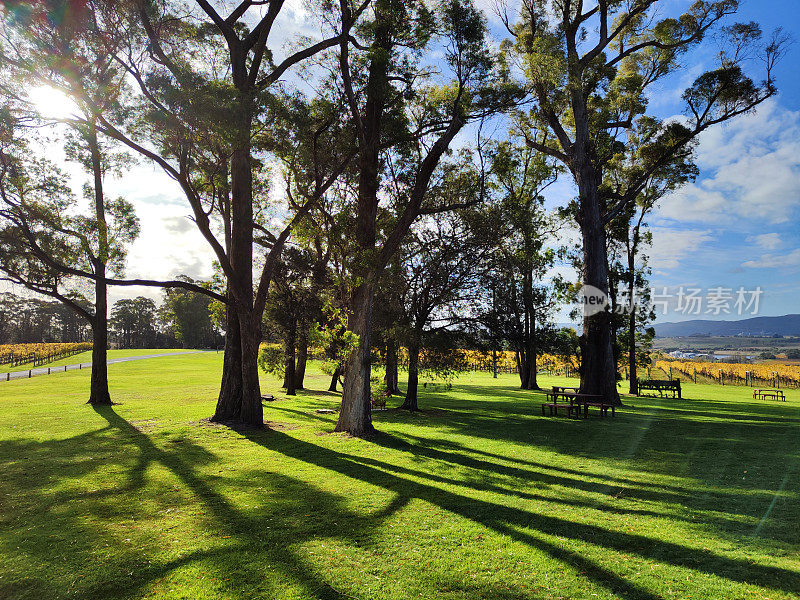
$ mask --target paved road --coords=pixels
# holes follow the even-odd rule
[[[82,363],[64,366],[50,367],[40,367],[28,370],[0,374],[0,381],[5,381],[26,378],[41,375],[46,375],[52,373],[63,372],[66,370],[91,369],[91,361]],[[216,352],[213,350],[201,350],[199,351],[159,353],[159,354],[141,355],[110,359],[106,363],[111,364],[168,356],[192,354],[204,352]]]

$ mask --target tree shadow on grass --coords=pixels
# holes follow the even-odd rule
[[[611,496],[620,493],[643,501],[670,502],[707,513],[700,518],[714,523],[731,536],[753,535],[791,544],[799,542],[797,530],[784,524],[800,518],[800,508],[796,501],[800,487],[800,440],[794,420],[756,421],[724,418],[725,411],[713,411],[724,416],[716,419],[692,419],[660,407],[644,405],[634,412],[624,410],[615,418],[595,418],[579,421],[525,414],[526,409],[512,402],[479,402],[474,410],[454,409],[448,399],[442,399],[440,405],[449,409],[447,418],[415,419],[416,435],[401,429],[398,434],[413,443],[399,449],[427,458],[486,472],[488,478],[499,475],[570,487]],[[615,462],[626,471],[641,472],[645,479],[682,477],[697,483],[696,487],[651,483],[570,469],[559,463],[563,460],[568,465],[577,458]],[[549,464],[534,463],[483,450],[484,446],[491,448],[499,439],[555,452]],[[476,443],[470,448],[431,438],[443,432],[469,436]],[[733,408],[726,406],[726,411],[737,415],[735,406],[746,412],[748,403],[737,403]],[[401,414],[390,422],[395,425],[404,423]],[[508,417],[503,417],[508,404],[512,405]],[[719,513],[729,513],[733,518],[718,517]],[[783,519],[770,520],[778,511]]]
[[[0,487],[30,496],[29,516],[41,519],[40,501],[51,509],[61,503],[63,511],[52,518],[78,535],[77,543],[68,550],[89,557],[104,544],[113,544],[117,553],[103,564],[99,579],[77,588],[83,598],[128,598],[168,577],[174,570],[199,565],[216,575],[225,596],[248,598],[256,596],[281,597],[273,582],[262,582],[266,565],[278,572],[278,577],[293,582],[307,598],[345,599],[347,582],[335,582],[317,565],[297,551],[306,542],[329,538],[353,545],[368,543],[386,520],[413,499],[423,500],[544,553],[625,599],[656,600],[660,597],[556,540],[597,546],[742,582],[794,593],[800,592],[797,573],[713,555],[676,544],[562,519],[471,497],[442,487],[453,487],[420,471],[402,470],[381,460],[345,455],[276,431],[248,432],[244,435],[254,444],[340,476],[382,488],[391,501],[372,514],[352,511],[347,498],[318,488],[296,478],[259,469],[247,471],[222,481],[196,470],[217,460],[212,453],[188,440],[159,445],[109,407],[96,409],[109,426],[71,439],[43,442],[38,451],[45,457],[61,457],[61,463],[47,469],[51,481],[89,478],[102,462],[125,476],[117,490],[102,490],[110,496],[73,497],[63,490],[55,505],[50,498],[38,499],[41,479],[29,478],[22,472],[12,471]],[[134,498],[154,495],[146,471],[159,466],[166,468],[209,514],[202,525],[212,547],[190,550],[175,558],[154,560],[152,550],[122,549],[120,540],[102,528],[104,521],[135,517],[141,509]],[[56,577],[60,558],[42,547],[54,522],[34,522],[35,532],[17,527],[5,542],[28,556],[33,572],[48,572],[50,580],[38,579],[23,591],[34,597],[56,598],[63,590],[55,587],[64,580]],[[506,599],[527,598],[540,594],[476,587],[450,580],[448,585],[469,595]],[[226,486],[268,504],[264,507],[246,508],[230,499],[224,490]],[[34,451],[36,442],[3,442],[2,457]],[[408,447],[408,442],[380,434],[375,441],[385,448]],[[100,513],[102,519],[86,522],[84,514]],[[168,507],[177,498],[155,498]],[[0,588],[0,594],[13,595],[17,590]]]
[[[13,505],[14,520],[24,520],[27,527],[0,522],[5,530],[4,543],[16,556],[15,565],[24,564],[25,578],[0,584],[0,597],[56,598],[78,591],[81,598],[133,598],[140,590],[165,578],[178,568],[199,564],[216,575],[217,585],[225,590],[225,597],[278,597],[275,589],[264,589],[264,570],[278,571],[277,579],[292,582],[307,597],[328,600],[350,598],[346,593],[338,591],[323,571],[314,569],[297,550],[304,542],[317,539],[338,539],[353,544],[366,537],[404,503],[395,501],[375,516],[357,514],[348,509],[346,499],[285,475],[257,469],[223,481],[195,470],[216,460],[212,453],[186,439],[168,440],[164,449],[114,411],[113,407],[98,407],[94,410],[108,421],[109,426],[72,438],[37,443],[17,440],[0,442],[0,457],[29,455],[29,462],[46,465],[34,478],[21,466],[5,474],[0,490],[25,499],[25,506]],[[105,528],[104,524],[136,523],[181,503],[174,486],[152,483],[145,473],[158,466],[166,468],[208,513],[202,525],[213,547],[191,550],[169,561],[152,559],[162,548],[143,549],[120,539],[116,532]],[[236,505],[217,489],[227,487],[269,503],[262,508],[246,509]],[[87,557],[83,574],[60,573],[63,555]],[[88,481],[104,489],[82,490],[69,483]],[[114,547],[95,563],[92,558],[105,547]],[[112,482],[101,469],[113,471]],[[124,533],[136,539],[135,528]],[[136,497],[156,506],[145,507]],[[147,546],[146,535],[137,539]],[[71,578],[74,589],[64,583]],[[57,464],[47,465],[48,458]]]
[[[500,487],[506,478],[577,489],[615,499],[620,495],[647,502],[672,503],[680,513],[674,518],[692,521],[695,516],[732,537],[754,535],[784,543],[798,544],[797,530],[783,525],[800,516],[800,508],[790,499],[800,491],[800,440],[795,418],[776,418],[775,409],[782,415],[787,407],[746,402],[682,401],[681,408],[665,407],[666,399],[648,399],[622,410],[616,418],[593,418],[581,421],[542,417],[536,414],[539,393],[507,387],[461,386],[469,390],[468,400],[439,393],[426,399],[427,413],[410,415],[404,411],[385,411],[376,416],[377,427],[413,424],[418,436],[397,427],[401,439],[391,438],[390,447],[424,459],[447,463],[475,471],[473,484]],[[488,446],[502,440],[548,449],[557,453],[549,464],[536,463],[482,450],[482,438]],[[617,462],[625,471],[642,472],[646,481],[571,469],[559,463],[562,457]],[[470,436],[477,443],[468,448],[449,441],[433,440],[430,436],[444,432]],[[676,477],[688,479],[689,485],[673,485],[657,480]],[[777,511],[783,514],[781,519],[769,520]]]
[[[196,571],[213,582],[214,591],[227,598],[277,598],[287,595],[332,600],[351,598],[350,581],[336,582],[328,570],[299,551],[307,542],[336,541],[352,547],[368,546],[376,531],[411,499],[410,495],[385,492],[391,499],[372,513],[352,511],[350,498],[325,491],[293,477],[260,469],[245,471],[234,477],[218,477],[197,469],[215,465],[217,456],[185,437],[164,439],[159,443],[117,414],[112,406],[94,409],[109,425],[72,438],[41,442],[18,440],[0,442],[0,457],[27,455],[47,472],[28,478],[24,466],[14,470],[0,483],[3,498],[12,493],[28,500],[27,507],[13,506],[14,519],[25,523],[7,527],[3,542],[13,551],[15,571],[23,576],[0,583],[0,597],[56,598],[75,595],[88,599],[139,597],[145,593],[168,594],[162,586],[183,585]],[[165,549],[163,538],[153,543],[144,532],[135,531],[135,524],[186,505],[185,493],[197,500],[187,506],[199,506],[208,515],[194,528],[203,539],[178,549],[177,556]],[[531,597],[530,593],[451,579],[446,587],[461,590],[466,596],[518,600]],[[262,446],[281,452],[284,445],[295,445],[292,437],[270,431],[247,433]],[[242,506],[242,495],[264,505],[248,508]],[[61,568],[65,554],[82,557],[67,563],[70,573]],[[154,478],[154,471],[163,467],[170,476]],[[158,532],[163,536],[176,527],[189,527],[181,523]],[[238,503],[225,491],[230,489],[240,494]],[[320,449],[310,443],[304,447],[313,454]],[[194,570],[171,579],[173,573],[187,569]],[[656,600],[651,593],[631,597]],[[448,580],[449,574],[437,574],[437,581]],[[103,489],[83,490],[87,484]],[[594,570],[590,561],[584,561],[586,569]],[[53,531],[63,532],[63,539],[53,535]],[[181,490],[169,482],[175,478]],[[274,574],[265,582],[265,572]]]
[[[644,536],[605,529],[591,524],[572,522],[550,515],[544,515],[460,495],[447,490],[397,476],[389,471],[391,467],[374,460],[365,465],[360,458],[344,455],[277,432],[269,436],[257,433],[247,434],[248,439],[255,443],[357,480],[380,486],[402,497],[420,499],[547,553],[581,572],[585,572],[597,583],[626,598],[653,599],[657,596],[584,557],[539,537],[543,535],[601,546],[622,553],[634,553],[643,558],[722,577],[731,581],[778,589],[789,593],[800,594],[800,573],[776,567],[770,567],[712,554],[678,544]],[[382,445],[391,446],[398,443],[389,436],[379,434],[377,438]]]

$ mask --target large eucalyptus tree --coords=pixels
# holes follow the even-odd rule
[[[458,134],[471,121],[498,109],[510,95],[492,79],[493,63],[485,38],[486,28],[484,15],[468,0],[443,0],[430,7],[422,2],[374,0],[368,25],[355,31],[354,52],[344,40],[340,46],[339,75],[348,103],[358,143],[357,176],[351,268],[352,282],[348,328],[360,341],[346,362],[342,403],[336,430],[359,436],[367,435],[373,430],[370,409],[370,363],[372,304],[378,278],[400,246],[412,223],[422,214],[449,210],[453,205],[426,206],[427,193],[436,169]],[[406,191],[395,198],[391,208],[393,216],[379,227],[378,216],[383,193],[381,176],[394,160],[405,165]],[[443,52],[443,59],[434,64],[421,62],[421,57],[435,49]],[[344,21],[351,9],[343,3]]]
[[[785,46],[779,32],[763,44],[757,23],[722,25],[737,12],[738,0],[695,0],[683,14],[674,14],[668,0],[523,0],[518,21],[505,20],[513,39],[506,44],[509,67],[518,65],[535,104],[522,121],[528,145],[562,162],[573,178],[579,194],[573,212],[582,234],[582,283],[605,294],[609,293],[606,227],[638,198],[653,174],[706,130],[751,110],[776,93],[772,70]],[[658,131],[640,151],[636,171],[619,186],[604,186],[606,164],[626,148],[628,131],[642,118],[655,118],[647,113],[648,94],[667,77],[683,68],[680,59],[714,32],[722,46],[715,65],[694,80],[683,93],[684,117],[658,122]],[[585,318],[582,337],[581,390],[618,402],[609,312],[602,312]],[[745,72],[757,53],[764,68],[760,84],[753,81]]]

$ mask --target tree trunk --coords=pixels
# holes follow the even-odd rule
[[[215,422],[227,422],[237,420],[240,416],[242,400],[242,372],[241,361],[242,353],[239,323],[236,313],[232,306],[227,306],[226,311],[226,322],[225,345],[223,363],[222,381],[215,412],[211,420]]]
[[[635,279],[635,274],[634,270],[635,262],[635,247],[628,250],[629,274],[630,279],[628,283],[629,318],[628,335],[627,344],[628,342],[629,376],[629,393],[635,396],[639,394],[638,385],[637,363],[636,350],[636,303],[634,299]]]
[[[308,329],[307,324],[301,321],[298,337],[297,350],[298,348],[297,358],[294,381],[294,385],[295,389],[304,389],[304,379],[308,356]]]
[[[292,319],[287,329],[285,341],[285,372],[284,385],[287,395],[296,395],[295,387],[296,377],[296,352],[295,348],[296,342],[296,321]]]
[[[332,373],[331,381],[329,386],[328,391],[335,392],[337,391],[337,387],[338,381],[341,375],[341,369],[338,367],[336,367],[333,374]]]
[[[527,355],[524,348],[516,352],[518,372],[520,379],[520,385],[521,389],[528,389],[529,368],[528,365]]]
[[[93,261],[95,276],[95,311],[92,324],[93,334],[92,366],[89,403],[93,405],[112,405],[108,386],[107,367],[108,321],[106,266],[109,254],[108,234],[105,211],[100,150],[95,123],[93,120],[88,129],[88,138],[94,182],[95,217],[97,222],[98,236],[98,252]]]
[[[420,344],[416,338],[416,334],[411,334],[414,338],[410,343],[408,349],[409,359],[408,376],[408,380],[405,399],[401,407],[402,408],[412,411],[418,410],[418,371],[420,348]]]
[[[263,428],[263,413],[257,362],[259,346],[261,341],[261,315],[255,315],[253,308],[253,219],[251,139],[253,101],[248,92],[241,92],[236,118],[236,137],[231,157],[231,243],[230,260],[233,273],[233,281],[229,282],[236,292],[235,308],[240,328],[242,401],[239,419],[245,426]]]
[[[370,435],[374,430],[371,420],[370,381],[370,336],[373,292],[371,286],[362,283],[354,292],[352,302],[352,311],[348,319],[348,329],[358,336],[358,345],[348,358],[344,367],[345,376],[339,417],[335,430],[359,437]]]
[[[107,349],[108,341],[106,285],[104,280],[99,278],[105,276],[104,268],[98,272],[98,278],[95,283],[96,296],[95,313],[92,323],[93,337],[92,360],[89,403],[93,405],[112,405],[108,386],[107,365]]]
[[[397,341],[393,338],[388,338],[386,342],[386,370],[385,381],[389,394],[398,395],[401,393],[399,389]]]
[[[584,285],[590,285],[608,298],[609,287],[605,223],[602,214],[603,208],[599,191],[602,176],[593,164],[593,147],[589,130],[589,118],[585,98],[581,90],[576,87],[571,93],[571,102],[575,131],[572,153],[573,158],[571,168],[577,184],[580,204],[578,219],[582,234],[583,252],[582,278]],[[593,315],[584,315],[584,324],[581,339],[582,362],[580,372],[581,378],[580,393],[602,395],[606,401],[617,405],[621,404],[616,385],[616,376],[611,334],[611,315],[605,309]]]
[[[612,341],[610,315],[609,311],[603,310],[592,315],[585,315],[581,342],[582,360],[580,392],[586,394],[602,395],[607,401],[617,405],[621,404],[616,386],[615,365]],[[605,236],[605,229],[601,221],[599,202],[595,193],[594,201],[585,202],[586,206],[582,208],[582,221],[581,225],[584,249],[583,282],[608,295],[608,281]]]
[[[521,353],[522,359],[520,362],[520,367],[521,389],[536,390],[540,389],[537,380],[537,371],[536,352],[532,340],[527,340],[525,346],[525,351]]]
[[[537,357],[536,326],[535,313],[531,307],[529,318],[529,326],[527,354],[528,372],[528,385],[527,389],[532,390],[537,390],[542,389],[538,386],[537,375]]]
[[[244,425],[257,428],[263,428],[263,411],[257,361],[259,348],[261,341],[261,327],[252,317],[244,321],[245,325],[240,328],[242,355],[241,365],[242,369],[242,400],[240,420]]]
[[[351,353],[344,366],[345,374],[340,412],[335,431],[346,432],[354,436],[369,436],[374,430],[371,420],[370,387],[370,342],[372,306],[376,268],[373,263],[377,234],[377,221],[382,121],[388,84],[388,65],[392,47],[390,12],[387,2],[379,1],[375,6],[374,43],[367,76],[366,97],[361,122],[358,163],[358,187],[355,230],[357,267],[352,274],[362,282],[351,292],[350,305],[351,312],[348,318],[348,329],[359,337],[357,349]]]
[[[638,395],[638,380],[637,369],[636,346],[635,334],[636,328],[636,319],[635,308],[632,303],[630,308],[629,323],[628,348],[629,358],[629,393],[632,395]]]

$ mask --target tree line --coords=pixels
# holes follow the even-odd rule
[[[117,300],[110,308],[108,323],[110,346],[120,349],[170,348],[220,348],[224,342],[224,333],[216,322],[207,296],[184,290],[165,290],[160,305],[150,298],[141,296]],[[7,292],[0,294],[0,344],[41,343],[72,343],[93,341],[92,329],[85,319],[61,302],[20,296]],[[77,297],[73,300],[91,310],[91,303],[86,299]]]
[[[787,43],[781,31],[765,37],[757,23],[736,23],[737,0],[696,0],[681,14],[666,0],[524,0],[518,9],[497,8],[503,33],[490,29],[485,14],[470,0],[344,0],[309,4],[319,35],[314,39],[298,28],[285,44],[288,9],[282,0],[244,0],[235,6],[201,0],[184,4],[167,0],[52,0],[4,4],[0,80],[4,95],[0,126],[0,269],[5,279],[61,301],[88,322],[95,342],[90,402],[110,403],[105,366],[109,286],[151,286],[202,293],[214,303],[225,333],[223,372],[214,421],[263,427],[258,365],[266,313],[273,313],[287,343],[286,376],[294,380],[313,321],[344,387],[336,430],[359,436],[370,434],[373,348],[396,355],[399,344],[408,349],[410,380],[423,345],[435,356],[433,338],[454,338],[470,324],[491,347],[506,344],[517,352],[523,387],[536,387],[536,357],[548,339],[547,320],[557,302],[590,285],[618,305],[646,278],[647,215],[667,193],[697,176],[693,158],[699,134],[754,109],[777,92],[772,72]],[[108,179],[124,176],[133,160],[155,165],[175,181],[198,230],[214,254],[218,277],[207,283],[125,278],[126,249],[140,232],[133,204],[107,194]],[[617,368],[624,347],[633,367],[648,318],[632,304],[624,320],[609,310],[585,316],[579,338],[581,391],[618,403]],[[713,43],[713,63],[684,89],[680,118],[659,119],[648,107],[649,97],[683,70],[689,51]],[[58,90],[75,104],[72,116],[57,119],[41,114],[28,93],[39,85]],[[45,151],[55,135],[69,161],[84,171],[86,183],[79,189]],[[543,208],[555,180],[570,182],[576,195],[552,212]],[[576,282],[547,279],[554,260],[570,263],[581,276]],[[74,291],[88,289],[91,306],[75,301]],[[566,243],[566,228],[578,230],[578,243]]]

